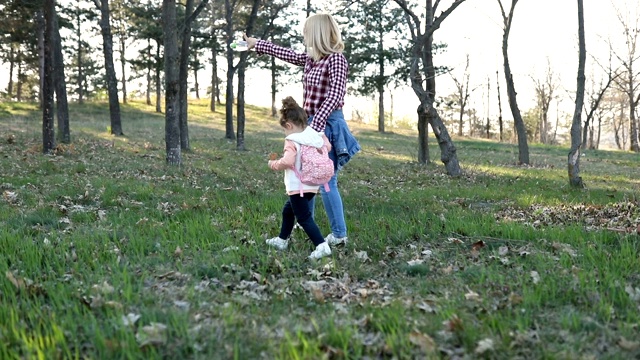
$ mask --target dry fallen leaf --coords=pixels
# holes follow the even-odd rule
[[[409,334],[409,340],[412,344],[417,346],[425,352],[430,353],[434,352],[436,349],[436,344],[433,338],[426,334],[421,333],[415,330]]]
[[[442,268],[441,270],[444,274],[448,274],[447,275],[452,273],[453,271],[454,270],[452,265],[447,266],[446,268]]]
[[[459,239],[454,237],[450,237],[449,239],[448,237],[448,241],[451,243],[457,244],[461,244],[465,243],[463,241]]]
[[[5,275],[8,280],[18,289],[25,289],[27,285],[25,281],[21,278],[20,277],[16,277],[12,272],[8,271],[6,271]]]
[[[640,301],[640,288],[631,286],[632,285],[626,285],[625,287],[625,291],[633,301]]]
[[[128,313],[127,315],[123,315],[122,317],[122,321],[124,326],[132,326],[140,319],[141,315],[132,313]]]
[[[421,259],[416,259],[414,260],[407,261],[408,265],[411,266],[419,265],[425,262]]]
[[[623,349],[629,351],[633,351],[639,348],[640,348],[640,341],[630,341],[623,337],[622,337],[618,340],[617,344]]]
[[[162,345],[166,343],[167,339],[166,330],[167,326],[161,323],[152,323],[139,329],[136,335],[136,339],[138,342],[140,347],[143,347],[151,345]]]
[[[363,262],[371,261],[371,260],[368,256],[368,255],[366,251],[360,251],[356,253],[356,258],[360,259]]]
[[[517,305],[523,302],[523,300],[522,296],[519,295],[514,293],[511,293],[509,296],[509,300],[512,305]]]
[[[181,246],[177,246],[174,252],[174,256],[179,257],[181,256],[183,251],[182,250],[180,247]]]
[[[458,316],[454,314],[450,319],[443,322],[443,326],[444,325],[446,330],[452,332],[459,332],[463,330],[464,328],[462,320]]]
[[[481,301],[479,294],[469,289],[468,288],[468,292],[465,294],[465,298],[468,300],[477,301]]]
[[[494,342],[491,338],[487,338],[479,341],[475,351],[476,354],[482,354],[488,351],[492,351],[494,348]]]
[[[6,201],[10,204],[16,204],[18,201],[18,196],[16,192],[6,190],[3,192],[3,196]]]
[[[315,287],[314,287],[310,289],[314,299],[316,301],[319,303],[324,303],[325,301],[325,296],[321,288]]]
[[[97,293],[102,294],[109,294],[114,292],[114,287],[110,285],[107,281],[105,281],[101,284],[97,284],[93,285],[92,289]]]
[[[540,276],[537,271],[532,271],[531,270],[530,275],[534,284],[537,284],[540,280]]]

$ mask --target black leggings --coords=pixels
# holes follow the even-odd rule
[[[311,200],[315,197],[315,193],[305,193],[302,197],[298,194],[290,195],[282,210],[282,223],[279,237],[282,239],[288,239],[297,220],[298,224],[302,227],[313,243],[316,246],[324,242],[321,232],[314,220],[312,214],[312,205],[315,203]]]

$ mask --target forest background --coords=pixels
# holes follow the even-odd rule
[[[518,100],[532,139],[542,142],[567,143],[573,109],[577,63],[577,24],[575,2],[518,2],[510,35],[509,53],[513,76],[518,92]],[[437,76],[438,92],[437,106],[452,134],[482,137],[487,119],[493,124],[492,136],[496,137],[497,118],[503,117],[507,126],[514,121],[507,107],[500,47],[503,27],[498,2],[493,0],[468,1],[453,12],[433,39],[443,47],[437,54],[435,62],[442,70]],[[637,25],[639,5],[629,0],[589,1],[585,11],[585,33],[588,45],[587,70],[587,91],[594,98],[606,81],[608,72],[618,72],[628,52],[629,36],[637,38],[637,31],[625,37],[625,31]],[[145,63],[153,56],[160,57],[163,47],[145,43],[140,21],[133,20],[144,7],[135,1],[112,1],[115,41],[115,69],[119,82],[120,97],[143,97],[151,80],[144,80]],[[190,97],[212,96],[214,86],[224,98],[226,72],[224,42],[226,36],[222,15],[224,1],[211,1],[194,25],[188,85]],[[372,38],[349,35],[362,33],[364,19],[349,15],[348,11],[363,11],[351,2],[343,2],[337,7],[328,1],[284,1],[286,16],[277,16],[274,21],[277,28],[268,38],[301,51],[301,29],[307,10],[333,12],[342,22],[347,43],[354,48],[371,46],[362,43]],[[82,42],[87,54],[100,55],[101,39],[96,17],[97,8],[90,2],[59,1],[60,15],[70,20],[61,30],[66,57],[70,60],[77,58],[77,43]],[[630,149],[629,114],[624,112],[625,97],[611,85],[596,114],[602,125],[603,137],[594,147],[621,149]],[[416,127],[416,109],[419,103],[405,78],[386,80],[383,97],[385,122],[392,127]],[[347,117],[366,122],[377,122],[380,113],[377,94],[354,79],[345,106]],[[9,70],[10,42],[5,35],[2,45],[0,84],[9,84],[9,75],[15,83],[26,82],[29,92],[19,97],[34,99],[38,94],[38,74],[37,57],[24,64],[21,74]],[[272,106],[268,63],[247,66],[245,101],[260,106]],[[96,96],[104,95],[106,85],[102,55],[86,59],[89,71],[83,76]],[[278,75],[277,97],[288,95],[301,97],[300,73],[280,62],[283,72]],[[387,20],[397,27],[385,35],[384,46],[390,50],[406,48],[411,44],[406,23],[396,11],[396,18]],[[408,64],[406,53],[404,61],[387,60],[387,76]],[[352,69],[352,77],[357,71],[375,77],[375,63]],[[212,61],[212,39],[204,39],[205,35],[216,33],[216,62]],[[238,40],[242,31],[242,20],[238,20],[230,36]],[[552,123],[547,125],[548,136],[541,135],[539,127],[544,120]],[[69,85],[76,80],[70,67],[67,71]],[[390,13],[396,5],[389,1],[383,10]],[[122,73],[127,77],[127,89],[123,89]],[[7,95],[8,87],[2,86],[1,94]],[[144,53],[151,47],[156,54]],[[14,84],[12,98],[17,98]],[[212,76],[220,80],[214,85]],[[133,31],[123,31],[129,25]]]

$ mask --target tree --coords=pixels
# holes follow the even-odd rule
[[[163,0],[162,13],[163,15],[162,19],[164,39],[164,49],[165,59],[164,63],[165,81],[165,132],[166,154],[166,162],[170,165],[181,165],[180,127],[179,122],[180,101],[179,96],[179,54],[177,32],[176,0]]]
[[[62,42],[59,29],[59,23],[57,13],[54,11],[53,18],[53,38],[53,76],[57,105],[57,113],[59,141],[66,144],[71,142],[70,136],[69,117],[66,84],[63,55],[62,50]]]
[[[100,12],[101,16],[99,23],[101,30],[103,41],[103,50],[107,80],[111,126],[111,134],[120,136],[124,135],[121,124],[120,106],[118,98],[118,82],[116,76],[113,58],[113,42],[111,30],[110,17],[109,0],[92,0]]]
[[[144,3],[138,2],[134,6],[130,6],[129,10],[133,15],[131,23],[130,31],[136,39],[145,41],[147,43],[145,47],[139,50],[140,57],[130,61],[136,70],[145,70],[147,104],[151,106],[151,100],[152,84],[155,84],[155,106],[157,114],[162,112],[161,103],[161,77],[164,58],[163,60],[162,56],[163,36],[161,12],[155,5],[149,2]]]
[[[451,77],[454,82],[456,89],[456,100],[459,106],[459,121],[458,136],[463,136],[463,120],[466,108],[470,95],[473,90],[470,90],[469,85],[470,78],[469,65],[469,56],[467,53],[466,58],[466,62],[464,72],[462,78],[458,79],[452,72],[448,73],[452,76]],[[471,135],[472,128],[470,126],[470,137]]]
[[[502,108],[500,91],[499,72],[500,71],[496,71],[497,87],[497,91],[498,105],[499,115],[498,119],[499,123],[499,141],[502,142],[503,140],[503,130],[504,126],[503,125]]]
[[[112,0],[113,10],[112,12],[113,16],[112,26],[118,42],[118,50],[122,76],[121,80],[122,98],[123,103],[126,104],[128,100],[127,85],[129,79],[126,74],[127,67],[126,51],[128,44],[127,42],[129,37],[129,20],[131,16],[127,5],[124,0]]]
[[[44,0],[42,10],[44,21],[43,46],[44,54],[44,61],[42,87],[42,102],[43,120],[42,124],[43,134],[43,154],[50,154],[55,147],[55,142],[54,119],[53,113],[54,109],[54,73],[53,38],[54,28],[55,6],[55,0]]]
[[[24,99],[35,100],[41,96],[42,84],[38,84],[42,78],[40,74],[43,67],[43,36],[44,31],[43,8],[43,1],[12,1],[7,3],[0,13],[0,44],[7,44],[8,52],[0,52],[0,59],[9,58],[10,63],[8,91],[18,102]],[[16,78],[16,84],[12,83]]]
[[[597,113],[601,102],[603,99],[605,94],[619,74],[613,72],[612,66],[610,61],[606,80],[600,82],[599,86],[597,88],[593,83],[589,90],[589,106],[586,119],[585,120],[583,128],[582,141],[582,149],[590,148],[594,148],[592,120]],[[598,131],[598,140],[599,136],[600,131]],[[591,135],[589,138],[589,132]],[[598,130],[600,130],[599,126]]]
[[[66,22],[70,27],[72,31],[72,37],[68,41],[73,42],[73,46],[67,46],[65,50],[68,59],[70,60],[67,65],[74,70],[69,73],[69,82],[74,84],[78,102],[82,104],[86,98],[91,96],[90,86],[93,87],[98,74],[98,65],[95,58],[91,55],[97,50],[86,40],[87,34],[93,34],[97,29],[95,25],[97,14],[83,4],[77,1],[74,6],[66,6],[61,9],[60,15],[66,17]]]
[[[421,163],[428,163],[428,147],[427,124],[430,124],[437,139],[441,152],[441,160],[444,164],[447,172],[451,176],[459,176],[461,172],[454,144],[443,122],[434,106],[436,92],[435,69],[433,62],[433,34],[439,28],[441,24],[464,0],[456,0],[438,16],[434,16],[440,0],[436,0],[434,7],[432,0],[426,0],[424,29],[422,28],[421,17],[412,10],[406,0],[393,0],[403,9],[410,31],[412,40],[411,55],[412,64],[410,70],[411,86],[420,102],[418,109],[419,152],[418,158]]]
[[[518,0],[511,0],[511,5],[508,16],[506,13],[501,0],[497,0],[501,11],[504,26],[503,33],[502,48],[505,76],[507,87],[507,94],[511,112],[514,118],[514,127],[517,133],[519,154],[519,164],[529,164],[529,153],[526,128],[519,109],[518,106],[516,97],[517,93],[515,87],[509,61],[508,52],[508,39],[513,20],[514,10]]]
[[[571,129],[571,148],[568,157],[568,172],[570,185],[575,188],[583,188],[584,184],[580,174],[579,164],[581,151],[581,127],[582,123],[581,118],[582,110],[584,102],[585,82],[585,74],[586,52],[583,7],[583,0],[577,0],[578,6],[578,24],[579,54],[577,84],[575,107]]]
[[[631,150],[635,152],[640,152],[640,145],[638,135],[638,120],[636,114],[637,108],[640,101],[640,69],[638,69],[638,62],[640,59],[640,52],[638,40],[640,32],[640,20],[632,14],[633,20],[629,20],[625,19],[621,11],[618,11],[618,18],[623,28],[625,39],[625,43],[627,48],[625,54],[613,53],[622,64],[622,75],[615,80],[616,85],[629,97],[629,133]],[[630,22],[635,20],[635,24]]]
[[[559,86],[554,73],[549,62],[548,61],[546,74],[544,80],[536,79],[532,77],[537,102],[540,112],[540,117],[537,130],[539,134],[539,141],[543,144],[549,144],[549,122],[548,115],[551,103],[554,98],[554,94],[558,87]]]
[[[204,8],[209,0],[203,0],[194,11],[194,0],[186,0],[186,4],[184,14],[184,18],[178,30],[181,37],[179,67],[179,101],[180,105],[179,114],[180,138],[181,149],[188,152],[190,149],[188,131],[188,121],[187,117],[188,109],[188,80],[189,54],[191,42],[191,27],[194,20]]]
[[[239,61],[234,65],[235,54],[231,46],[234,39],[234,32],[236,20],[244,20],[244,33],[251,36],[255,22],[256,22],[258,9],[260,5],[261,0],[251,0],[249,13],[246,12],[245,4],[237,0],[225,0],[225,31],[226,47],[227,69],[226,102],[225,106],[226,118],[226,131],[225,138],[232,140],[236,139],[236,148],[239,150],[244,150],[244,127],[245,123],[244,104],[245,69],[248,52],[241,52]],[[237,140],[233,127],[233,107],[234,93],[233,80],[237,70],[238,74],[237,124],[240,138]],[[245,16],[240,19],[241,15]]]
[[[225,10],[225,26],[226,52],[227,67],[226,86],[225,115],[225,138],[231,140],[235,140],[235,134],[233,126],[233,103],[234,97],[233,80],[236,69],[234,65],[234,54],[231,45],[233,41],[233,33],[234,29],[233,14],[237,4],[238,0],[225,0],[224,8]]]
[[[210,100],[210,112],[216,112],[216,104],[221,105],[220,94],[220,85],[221,80],[218,75],[218,54],[222,52],[222,46],[220,45],[219,38],[220,31],[224,29],[225,23],[220,20],[224,18],[223,12],[224,6],[221,0],[213,0],[209,3],[208,12],[208,17],[209,31],[207,37],[203,32],[203,46],[211,50],[211,64],[212,70]]]
[[[236,150],[246,150],[244,140],[245,118],[245,110],[244,112],[245,104],[244,98],[245,84],[245,69],[249,52],[245,51],[240,54],[240,59],[237,66],[238,72],[238,88],[237,111],[237,127]],[[245,33],[248,35],[252,34],[254,25],[256,21],[259,5],[260,7],[261,0],[252,0],[252,4],[250,13],[246,23]]]
[[[265,2],[261,8],[256,23],[256,33],[260,39],[271,38],[273,42],[285,47],[292,47],[294,43],[301,38],[299,34],[292,29],[299,25],[296,15],[286,10],[290,9],[292,0],[283,0],[279,1]],[[272,117],[278,117],[276,97],[278,89],[281,84],[287,81],[290,76],[300,73],[301,68],[287,63],[276,61],[276,58],[272,56],[266,57],[249,57],[248,60],[256,63],[263,68],[269,69],[271,73],[271,113]],[[283,20],[278,22],[279,18]]]
[[[402,9],[391,7],[387,0],[373,0],[349,1],[342,0],[345,5],[345,10],[341,12],[341,17],[345,19],[344,33],[345,45],[345,55],[349,62],[349,83],[356,84],[350,88],[362,96],[369,96],[374,94],[378,95],[378,132],[385,132],[385,115],[384,96],[385,88],[395,81],[406,80],[406,70],[407,66],[405,50],[407,46],[406,41],[402,41],[404,28],[402,18]]]

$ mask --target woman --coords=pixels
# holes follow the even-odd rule
[[[342,110],[346,88],[348,62],[343,54],[344,46],[337,23],[330,14],[317,14],[307,18],[303,29],[304,43],[308,52],[300,53],[274,44],[268,41],[244,36],[249,49],[255,48],[257,53],[270,55],[295,65],[304,67],[303,84],[303,107],[309,117],[309,125],[316,131],[326,135],[332,146],[330,157],[334,163],[335,173],[329,183],[329,192],[321,187],[322,200],[329,220],[332,232],[325,237],[325,241],[331,245],[346,244],[348,239],[342,199],[337,184],[338,171],[360,150],[359,144],[348,128]]]

